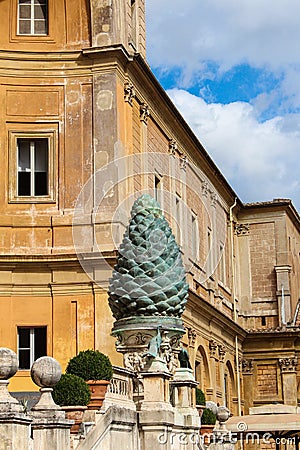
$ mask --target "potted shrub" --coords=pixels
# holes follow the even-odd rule
[[[53,398],[56,404],[60,405],[65,411],[67,419],[74,420],[74,423],[71,428],[71,433],[78,433],[83,417],[84,411],[85,411],[90,400],[90,391],[88,386],[82,378],[76,375],[70,374],[63,374],[59,382],[53,387]]]
[[[203,412],[205,409],[205,407],[206,401],[204,392],[201,389],[197,388],[196,389],[196,408],[198,412],[200,417],[202,417]]]
[[[109,357],[97,350],[86,350],[81,352],[70,360],[67,366],[66,373],[77,375],[87,382],[89,386],[91,394],[91,399],[88,405],[88,409],[100,409],[104,400],[106,391],[113,374],[112,366]]]
[[[214,412],[209,409],[204,409],[201,419],[201,424],[200,433],[202,437],[203,435],[204,443],[205,445],[209,445],[210,441],[210,437],[212,433],[215,426],[216,418],[216,414],[215,416]]]

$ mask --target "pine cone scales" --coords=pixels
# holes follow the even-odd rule
[[[150,195],[144,194],[134,203],[131,213],[131,219],[125,233],[119,249],[119,256],[110,281],[109,292],[109,304],[115,318],[119,319],[134,315],[143,316],[159,315],[180,317],[186,304],[188,293],[188,286],[186,282],[185,273],[179,248],[168,224],[157,202]]]

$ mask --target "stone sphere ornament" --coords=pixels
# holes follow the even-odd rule
[[[43,388],[52,388],[57,384],[60,379],[62,374],[62,370],[60,365],[57,360],[48,356],[44,356],[37,359],[33,364],[31,370],[31,377],[34,383],[39,386]]]
[[[14,376],[18,369],[18,358],[15,352],[8,348],[4,347],[0,348],[0,380],[7,380],[12,377]]]
[[[118,256],[109,285],[109,304],[114,317],[118,320],[131,317],[151,316],[180,318],[184,310],[188,295],[188,287],[180,250],[170,227],[155,199],[148,194],[144,194],[134,202],[131,212],[131,219],[125,233],[118,252]]]

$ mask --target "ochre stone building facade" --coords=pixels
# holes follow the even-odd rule
[[[281,199],[257,204],[243,204],[195,137],[149,69],[145,52],[145,5],[143,0],[1,0],[0,5],[1,28],[0,33],[0,145],[3,169],[0,184],[0,344],[13,349],[19,354],[20,370],[10,385],[14,391],[34,390],[28,370],[33,360],[44,353],[57,358],[64,368],[71,356],[83,349],[96,348],[110,355],[114,364],[122,364],[110,333],[113,321],[107,302],[107,285],[116,256],[116,249],[126,226],[133,200],[144,192],[151,192],[161,204],[182,249],[190,290],[184,321],[187,331],[184,340],[197,378],[208,399],[227,404],[234,413],[247,412],[250,406],[273,402],[297,405],[299,375],[298,358],[299,344],[299,216],[290,200]]]

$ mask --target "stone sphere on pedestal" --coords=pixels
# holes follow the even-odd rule
[[[4,347],[0,348],[0,379],[2,380],[6,380],[14,376],[18,369],[18,359],[16,353],[12,351],[12,350],[8,348]]]
[[[48,356],[44,356],[37,359],[33,364],[31,370],[31,377],[34,383],[39,386],[43,388],[51,388],[57,384],[60,379],[62,374],[62,370],[60,365],[57,360],[53,358]]]

